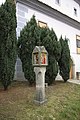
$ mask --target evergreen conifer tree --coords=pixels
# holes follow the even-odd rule
[[[26,78],[26,80],[27,78],[30,84],[31,84],[35,82],[34,72],[32,64],[32,52],[35,46],[45,46],[45,47],[48,52],[49,66],[48,64],[46,75],[46,82],[48,82],[48,84],[52,84],[55,79],[56,76],[58,71],[57,60],[60,58],[58,58],[60,55],[59,56],[60,49],[57,49],[56,48],[56,45],[60,47],[57,40],[57,37],[54,31],[49,29],[50,28],[42,28],[38,26],[37,25],[36,20],[34,15],[29,22],[27,24],[22,30],[20,34],[20,36],[18,40],[19,56],[21,58],[24,74]],[[58,57],[55,57],[56,55],[54,54],[58,54],[58,55]],[[55,51],[56,49],[56,52]]]
[[[35,82],[34,72],[32,64],[32,53],[34,48],[36,44],[35,45],[36,40],[35,37],[34,33],[35,35],[35,30],[37,26],[36,19],[35,21],[35,17],[33,14],[33,17],[31,19],[22,30],[20,34],[20,37],[18,39],[18,43],[19,53],[18,51],[19,55],[19,56],[22,62],[22,66],[24,74],[26,79],[28,79],[30,85],[34,84]]]
[[[48,64],[46,74],[46,81],[49,85],[53,83],[55,80],[56,76],[58,72],[58,68],[57,61],[59,58],[57,58],[60,56],[60,52],[59,54],[60,50],[60,45],[59,45],[57,37],[53,29],[50,30],[49,28],[41,28],[40,36],[41,44],[42,46],[43,44],[48,52]],[[58,46],[58,50],[57,48]],[[56,56],[58,55],[58,57]]]
[[[60,41],[62,49],[61,50],[61,56],[58,63],[59,65],[60,73],[65,82],[69,79],[70,67],[70,52],[68,44],[68,39],[67,38],[63,39],[61,35]]]
[[[12,80],[13,80],[15,68],[16,54],[16,45],[17,41],[16,40],[16,7],[14,1],[15,0],[6,0],[6,2],[5,3],[1,5],[0,10],[0,79],[4,87],[4,90],[7,90],[8,86],[10,85]]]

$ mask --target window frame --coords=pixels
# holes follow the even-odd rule
[[[78,46],[78,44],[80,41],[80,36],[78,35],[76,35],[76,42],[77,54],[80,54],[80,46]]]
[[[55,3],[58,5],[60,5],[60,0],[55,0]]]
[[[77,10],[74,6],[74,15],[77,16]]]
[[[45,28],[47,27],[47,23],[40,21],[38,21],[38,26]]]

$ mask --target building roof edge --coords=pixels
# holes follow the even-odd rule
[[[16,2],[19,2],[24,4],[27,5],[27,6],[39,11],[47,15],[53,17],[51,18],[55,18],[55,19],[67,24],[76,28],[80,30],[80,22],[76,21],[78,20],[73,19],[68,16],[53,8],[49,6],[44,3],[41,2],[37,0],[34,0],[34,3],[33,0],[16,0]]]

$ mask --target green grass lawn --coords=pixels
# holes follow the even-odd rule
[[[66,83],[58,81],[57,81],[55,85],[50,86],[46,88],[46,94],[47,102],[45,104],[41,105],[35,105],[34,103],[35,87],[27,87],[29,86],[25,83],[13,83],[11,87],[10,86],[8,91],[3,91],[1,87],[0,90],[0,120],[80,120],[80,85],[73,84],[68,82]]]

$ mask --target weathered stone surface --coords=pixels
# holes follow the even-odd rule
[[[36,90],[35,101],[34,99],[35,103],[41,104],[45,102],[46,101],[45,96],[45,77],[46,67],[34,67],[34,71],[36,75]]]
[[[16,80],[20,81],[18,80],[22,81],[26,80],[24,76],[24,72],[22,70],[22,63],[20,59],[18,57],[16,63],[15,67],[15,71],[14,80]]]

